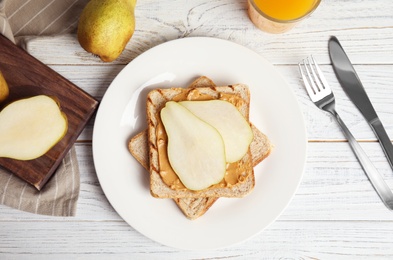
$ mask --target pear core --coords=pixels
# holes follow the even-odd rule
[[[15,101],[6,106],[0,113],[0,157],[5,157],[20,160],[31,160],[39,157],[43,155],[59,141],[63,138],[67,131],[68,126],[65,114],[61,112],[60,107],[54,99],[48,96],[42,95],[32,97]]]

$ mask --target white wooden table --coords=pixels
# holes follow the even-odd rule
[[[376,194],[332,117],[316,108],[307,96],[299,77],[297,63],[307,55],[313,54],[322,66],[337,98],[337,108],[342,117],[368,154],[391,188],[393,188],[393,174],[373,133],[358,111],[343,92],[333,72],[327,52],[327,41],[331,35],[337,36],[346,50],[358,73],[390,137],[393,138],[393,2],[389,0],[358,0],[354,1],[324,0],[312,16],[290,32],[278,35],[267,34],[256,29],[249,20],[246,11],[246,1],[224,0],[209,1],[205,0],[182,1],[176,0],[139,0],[136,9],[136,31],[126,50],[116,62],[104,63],[81,49],[74,35],[34,38],[26,48],[31,54],[100,100],[112,80],[122,68],[140,54],[156,45],[172,40],[185,37],[206,36],[229,40],[245,46],[260,54],[276,66],[290,85],[297,97],[306,121],[308,140],[308,152],[305,173],[301,184],[291,203],[278,220],[257,236],[237,246],[215,251],[197,252],[181,251],[161,245],[143,236],[123,221],[109,204],[98,182],[92,158],[92,137],[94,118],[80,136],[76,146],[81,173],[81,188],[76,217],[66,218],[39,216],[0,206],[0,259],[26,258],[31,259],[51,258],[110,258],[121,257],[129,259],[212,259],[216,258],[263,259],[285,258],[358,259],[364,258],[393,259],[393,213],[387,210]]]

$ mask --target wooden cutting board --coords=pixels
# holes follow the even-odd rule
[[[68,122],[68,130],[65,136],[53,147],[45,155],[33,160],[23,161],[6,158],[0,158],[0,166],[36,187],[39,191],[44,186],[55,171],[64,157],[72,146],[98,106],[98,101],[56,72],[1,35],[0,36],[0,68],[10,88],[10,95],[8,99],[0,104],[0,110],[9,103],[15,100],[42,94],[56,97],[60,104],[62,111],[66,114]]]

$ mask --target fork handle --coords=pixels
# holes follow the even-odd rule
[[[335,110],[328,111],[334,116],[340,126],[350,145],[352,149],[360,163],[367,176],[380,198],[388,209],[393,210],[393,193],[380,174],[374,166],[364,151],[351,133],[338,114]]]

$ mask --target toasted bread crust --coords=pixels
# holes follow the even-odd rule
[[[130,140],[128,144],[128,149],[134,158],[147,170],[149,170],[149,158],[148,147],[147,134],[147,130],[145,130],[132,137]]]
[[[199,217],[205,214],[213,204],[217,201],[218,197],[204,197],[200,198],[178,198],[174,199],[174,200],[185,216],[191,220],[197,219]]]

